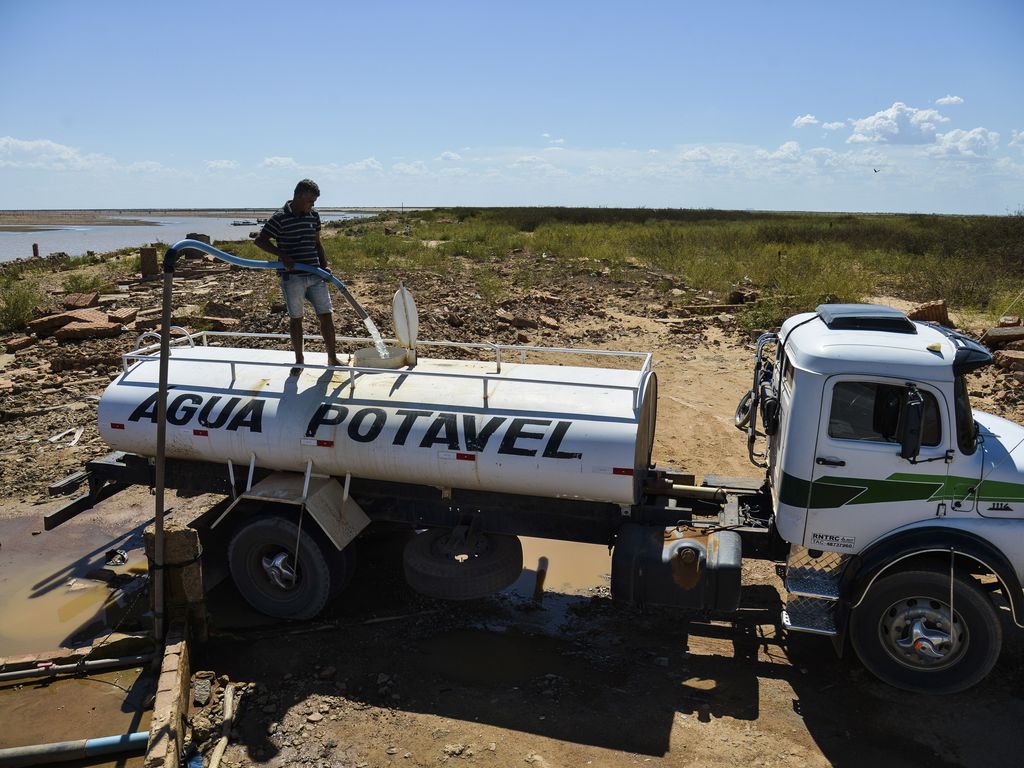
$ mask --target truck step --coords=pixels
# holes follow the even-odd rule
[[[828,636],[834,636],[838,634],[835,613],[835,601],[817,598],[791,595],[787,601],[786,607],[782,612],[782,621],[786,630]]]
[[[839,585],[845,563],[848,556],[833,552],[823,552],[817,557],[812,557],[810,552],[806,548],[794,545],[790,549],[786,565],[784,582],[787,592],[799,596],[823,599],[833,601],[839,599]]]

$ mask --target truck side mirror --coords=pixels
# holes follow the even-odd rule
[[[924,412],[924,398],[915,386],[908,389],[900,422],[898,438],[901,447],[900,454],[901,458],[912,460],[918,456],[922,442],[922,428]]]

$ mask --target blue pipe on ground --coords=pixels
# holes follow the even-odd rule
[[[133,733],[104,737],[34,745],[4,749],[0,749],[0,768],[14,768],[49,764],[124,752],[142,750],[147,746],[150,731],[140,731]]]

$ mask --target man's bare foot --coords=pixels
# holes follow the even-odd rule
[[[290,376],[299,376],[302,371],[302,366],[304,366],[304,359],[296,359],[296,366],[290,369]]]
[[[328,359],[328,366],[333,367],[341,367],[341,364],[337,357]]]

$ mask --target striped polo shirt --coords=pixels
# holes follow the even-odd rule
[[[321,228],[321,221],[318,213],[314,209],[305,215],[297,215],[292,212],[290,201],[274,213],[264,226],[261,235],[275,240],[278,247],[296,262],[319,267],[319,254],[316,247],[317,238]]]

